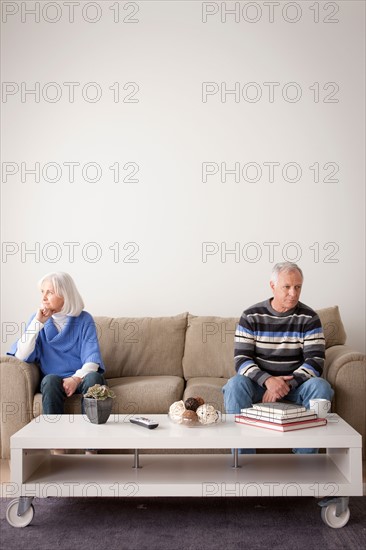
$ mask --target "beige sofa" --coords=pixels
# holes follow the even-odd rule
[[[228,378],[234,375],[233,350],[234,333],[237,318],[210,317],[196,316],[186,313],[171,317],[149,318],[119,318],[95,317],[101,349],[106,368],[106,380],[117,396],[114,402],[114,412],[122,414],[152,414],[167,413],[170,403],[198,394],[224,412],[222,389]],[[326,360],[324,376],[336,390],[332,408],[365,437],[366,409],[366,357],[345,345],[346,335],[337,306],[318,311],[326,336]],[[35,365],[24,363],[11,356],[1,357],[1,456],[8,459],[10,436],[42,412],[41,398],[39,391],[40,373]],[[80,396],[74,396],[67,400],[66,413],[80,413]]]

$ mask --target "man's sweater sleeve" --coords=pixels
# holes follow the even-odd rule
[[[256,354],[256,331],[244,311],[236,328],[235,337],[235,347],[234,351],[235,367],[238,374],[246,376],[263,387],[265,382],[271,375],[259,368],[255,360]]]
[[[304,330],[303,343],[303,353],[304,363],[293,372],[294,379],[290,383],[291,387],[297,387],[311,378],[320,377],[323,372],[325,356],[325,339],[321,323],[318,315],[314,313],[314,316],[307,322]]]

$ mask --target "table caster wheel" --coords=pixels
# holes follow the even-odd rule
[[[348,507],[338,516],[336,515],[337,505],[333,503],[325,506],[321,509],[321,517],[324,523],[328,526],[332,528],[340,528],[344,527],[347,523],[350,517],[350,511]]]
[[[30,506],[21,516],[18,515],[18,511],[19,499],[14,499],[16,500],[11,501],[7,508],[6,515],[7,520],[10,525],[17,528],[21,528],[25,527],[30,524],[34,516],[34,508],[32,504]]]

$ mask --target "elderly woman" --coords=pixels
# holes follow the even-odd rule
[[[85,394],[90,386],[105,383],[103,373],[105,369],[101,356],[94,322],[92,316],[83,310],[84,304],[72,278],[69,274],[61,272],[46,274],[39,283],[42,296],[41,306],[31,318],[22,337],[14,344],[9,354],[25,362],[39,364],[42,374],[41,386],[43,414],[63,414],[65,399],[76,393]]]

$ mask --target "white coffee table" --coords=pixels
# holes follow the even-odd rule
[[[8,506],[7,519],[14,527],[25,527],[33,518],[33,497],[126,496],[184,496],[188,497],[233,496],[307,496],[322,497],[322,518],[330,527],[342,527],[349,520],[348,496],[362,496],[361,436],[337,415],[330,415],[327,426],[283,433],[235,423],[233,415],[223,415],[221,423],[210,427],[190,428],[175,424],[165,415],[151,415],[159,423],[159,427],[151,430],[129,423],[130,415],[111,415],[107,423],[102,425],[91,424],[84,415],[39,416],[11,437],[11,483],[4,485],[2,497],[15,499]],[[326,448],[326,453],[314,455],[274,454],[239,455],[225,454],[166,454],[167,450],[255,448],[260,449],[287,449],[304,447]],[[74,454],[52,455],[50,449],[89,449],[107,450],[133,449],[134,454]],[[140,450],[164,450],[164,454],[139,454]]]

